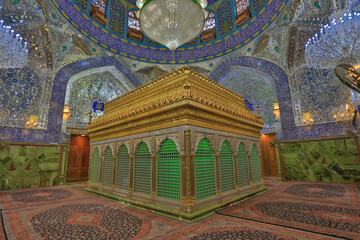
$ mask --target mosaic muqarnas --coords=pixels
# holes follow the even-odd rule
[[[91,175],[87,189],[94,192],[126,202],[151,209],[189,222],[194,221],[221,207],[266,189],[261,175],[259,159],[259,138],[263,122],[259,116],[247,109],[242,97],[211,80],[187,68],[181,68],[105,104],[105,114],[96,120],[87,128],[91,143]]]

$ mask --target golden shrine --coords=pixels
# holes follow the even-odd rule
[[[164,214],[189,222],[195,221],[210,214],[215,210],[249,196],[266,190],[261,174],[259,161],[260,157],[259,145],[260,131],[263,126],[261,116],[257,115],[246,108],[243,97],[229,90],[215,82],[188,68],[184,67],[147,84],[105,104],[104,115],[94,121],[87,129],[91,143],[91,172],[87,190],[102,195]]]

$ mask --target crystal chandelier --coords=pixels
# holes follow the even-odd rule
[[[28,55],[27,44],[19,34],[15,34],[13,29],[9,26],[5,26],[3,20],[0,20],[0,68],[24,68],[27,64],[27,59]]]
[[[207,6],[207,0],[137,0],[137,5],[139,9],[138,16],[140,20],[140,25],[143,31],[149,38],[166,46],[171,50],[174,50],[181,45],[192,40],[200,34],[204,26],[204,22],[208,12],[203,9]]]
[[[305,59],[308,66],[320,69],[333,69],[342,64],[354,66],[358,64],[360,59],[360,13],[349,11],[351,10],[341,10],[343,11],[335,12],[330,18],[330,24],[325,25],[320,29],[320,33],[315,35],[309,39],[305,46]]]

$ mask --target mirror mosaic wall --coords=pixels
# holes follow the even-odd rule
[[[94,74],[80,78],[72,83],[67,89],[69,91],[67,94],[68,98],[66,98],[65,103],[69,105],[70,111],[70,117],[66,121],[66,126],[69,127],[80,128],[85,129],[88,123],[89,119],[89,114],[92,110],[93,103],[96,101],[103,103],[110,101],[120,96],[126,92],[119,82],[111,73],[107,72],[103,72]]]
[[[220,80],[219,83],[242,96],[255,106],[253,112],[257,113],[256,107],[259,106],[261,115],[264,122],[264,128],[269,129],[274,127],[275,120],[275,116],[273,113],[273,103],[278,101],[277,100],[276,90],[275,86],[274,81],[271,76],[259,70],[251,68],[236,66],[231,66]]]
[[[335,122],[334,115],[345,113],[345,108],[346,104],[350,104],[352,102],[350,90],[343,84],[339,81],[332,70],[318,70],[302,66],[298,68],[294,73],[290,75],[290,89],[294,113],[295,124],[298,126],[303,126],[303,113],[309,112],[314,120],[313,124]]]

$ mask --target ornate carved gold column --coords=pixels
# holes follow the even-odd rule
[[[252,187],[253,185],[252,177],[251,166],[251,160],[250,162],[251,158],[251,154],[247,153],[248,166],[249,174],[249,182]]]
[[[101,187],[102,187],[102,173],[103,165],[104,157],[104,153],[105,147],[103,146],[101,146],[100,151],[100,166],[99,181],[98,186]]]
[[[135,140],[131,139],[130,144],[130,148],[129,150],[130,154],[129,158],[130,164],[129,168],[130,166],[129,172],[130,170],[129,179],[130,177],[129,187],[128,196],[129,194],[129,199],[132,199],[134,191],[134,168],[135,154],[134,145],[134,141]]]
[[[114,148],[113,151],[113,167],[114,165],[113,170],[113,184],[112,189],[115,189],[116,187],[116,177],[117,161],[118,148],[117,144],[114,144],[113,147]]]
[[[184,189],[183,197],[187,200],[186,201],[185,205],[186,209],[182,209],[187,212],[191,212],[193,211],[195,206],[194,205],[196,202],[195,179],[195,156],[192,150],[191,145],[191,132],[189,131],[184,131],[184,149],[185,154],[182,158],[181,160],[182,168],[181,166],[182,174],[182,189]]]
[[[90,152],[89,161],[88,176],[88,185],[92,184],[91,183],[91,173],[93,158],[93,154],[95,147],[90,147]]]
[[[152,151],[151,156],[151,198],[150,202],[153,203],[155,203],[156,198],[157,194],[157,188],[156,184],[157,172],[156,163],[157,157]]]
[[[222,201],[221,192],[221,185],[220,168],[220,154],[217,150],[214,154],[215,166],[216,185],[216,196],[218,196],[220,197],[220,201]]]
[[[235,185],[235,189],[238,190],[239,190],[238,174],[237,156],[237,153],[236,153],[234,154],[233,155],[233,161],[234,171]]]

